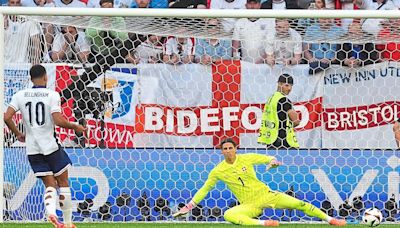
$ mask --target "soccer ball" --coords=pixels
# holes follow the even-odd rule
[[[382,221],[383,217],[381,211],[376,208],[370,208],[365,211],[362,219],[363,223],[370,227],[374,227],[379,226]]]

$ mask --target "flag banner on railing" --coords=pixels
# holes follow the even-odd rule
[[[397,148],[393,138],[392,123],[399,117],[400,93],[396,85],[400,85],[400,64],[393,62],[386,62],[359,68],[351,68],[335,65],[320,74],[308,75],[309,65],[299,65],[288,67],[276,66],[272,68],[267,65],[235,61],[225,61],[211,66],[192,64],[174,66],[159,64],[115,65],[87,86],[99,89],[108,95],[102,111],[105,120],[104,129],[100,126],[100,119],[87,115],[89,143],[96,146],[101,140],[109,147],[214,147],[221,138],[229,136],[238,139],[242,147],[264,147],[257,143],[258,129],[261,123],[261,114],[268,97],[277,90],[277,77],[284,72],[294,76],[294,88],[288,97],[294,104],[294,109],[300,113],[302,123],[295,129],[301,148]],[[5,81],[14,84],[5,92],[6,104],[14,93],[25,86],[29,66],[11,65],[6,67]],[[60,91],[71,82],[66,79],[77,73],[72,67],[52,64],[47,67],[50,87]],[[62,107],[66,115],[73,113],[73,100]],[[75,136],[72,131],[61,130],[61,141]]]

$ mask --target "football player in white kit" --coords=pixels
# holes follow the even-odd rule
[[[44,196],[44,200],[48,221],[52,223],[56,228],[74,228],[75,226],[72,222],[71,192],[68,182],[68,169],[71,165],[71,161],[65,151],[60,147],[55,136],[55,126],[74,130],[77,132],[85,132],[85,127],[66,120],[61,113],[61,102],[60,95],[55,91],[46,88],[48,78],[45,68],[41,65],[33,65],[30,70],[31,81],[33,82],[33,88],[22,90],[14,94],[7,110],[4,116],[4,120],[9,129],[14,133],[19,141],[26,143],[26,151],[29,162],[36,176],[42,180],[46,188]],[[17,111],[21,112],[24,125],[26,132],[26,136],[18,130],[13,120],[13,116]],[[63,212],[64,224],[58,221],[56,213],[57,189],[59,189],[59,200],[60,206]]]

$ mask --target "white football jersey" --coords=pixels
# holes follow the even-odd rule
[[[56,91],[45,88],[33,88],[22,90],[13,95],[12,99],[9,105],[12,108],[16,111],[21,111],[24,126],[26,130],[26,150],[28,155],[40,154],[47,155],[57,151],[59,147],[57,141],[55,133],[55,125],[52,117],[52,113],[61,112],[61,101],[60,96]]]

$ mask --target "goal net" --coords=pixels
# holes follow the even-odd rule
[[[223,158],[217,146],[222,139],[232,136],[239,144],[238,154],[253,152],[275,156],[284,163],[281,167],[267,171],[264,165],[256,166],[257,176],[272,189],[289,194],[321,208],[330,215],[358,221],[366,208],[377,207],[383,212],[386,222],[400,222],[395,205],[399,205],[400,166],[398,126],[400,115],[400,19],[351,19],[297,18],[285,19],[263,18],[215,18],[142,17],[22,16],[6,15],[5,20],[4,112],[13,94],[22,89],[30,87],[29,68],[35,63],[42,63],[47,69],[48,87],[59,92],[62,98],[62,112],[67,119],[86,125],[88,130],[85,136],[57,127],[59,141],[74,163],[69,172],[72,192],[74,221],[155,221],[172,220],[171,213],[187,202],[204,183],[209,173]],[[3,217],[5,221],[44,221],[43,184],[35,178],[25,155],[25,148],[8,129],[4,129],[4,192]],[[279,126],[275,142],[287,145],[288,129],[294,128],[299,149],[266,149],[266,145],[258,143],[259,129],[262,124],[263,112],[269,97],[279,90],[278,79],[281,74],[289,74],[294,79],[287,99],[278,99],[276,122]],[[239,203],[223,183],[219,183],[183,221],[224,221],[223,212]],[[299,212],[266,209],[260,217],[288,221],[318,221]],[[296,110],[300,121],[286,121],[290,109]],[[21,117],[17,114],[14,119],[22,130]]]

